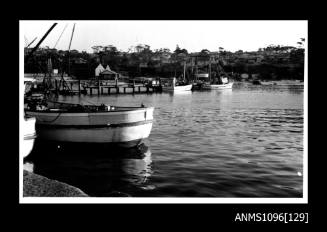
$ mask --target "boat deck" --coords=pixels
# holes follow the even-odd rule
[[[148,108],[143,105],[139,106],[131,107],[115,106],[111,106],[103,104],[99,105],[85,105],[72,103],[54,102],[48,101],[48,105],[43,108],[28,109],[30,110],[28,111],[41,112],[55,112],[80,113],[90,113],[90,112],[94,113],[99,112],[99,113],[104,112],[108,112],[108,111],[112,112],[131,111],[137,110],[140,109],[140,110]]]

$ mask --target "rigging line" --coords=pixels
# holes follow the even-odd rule
[[[98,105],[94,103],[94,102],[86,100],[87,99],[82,99],[82,103],[83,105],[83,101],[84,101],[91,104],[95,106],[96,106]]]
[[[28,41],[25,35],[24,34],[25,44],[25,48],[28,44]]]
[[[62,32],[54,46],[54,49],[56,47],[64,32],[68,25],[69,24],[66,24]]]
[[[38,37],[35,37],[32,42],[27,45],[27,49],[37,38]]]
[[[52,123],[54,122],[61,116],[62,112],[59,112],[58,114],[54,119],[50,120],[46,121],[48,120],[40,120],[41,122]]]

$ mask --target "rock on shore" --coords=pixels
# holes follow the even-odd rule
[[[83,191],[77,188],[67,184],[38,175],[28,171],[24,170],[23,185],[23,197],[89,197]]]

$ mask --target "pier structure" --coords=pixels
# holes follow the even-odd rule
[[[144,84],[131,84],[111,85],[105,85],[102,84],[98,85],[88,85],[82,86],[83,90],[85,90],[87,94],[93,95],[95,91],[98,95],[102,95],[107,94],[107,95],[114,94],[129,94],[144,93],[148,93],[146,94],[152,93],[161,92],[161,86],[152,86]]]
[[[143,83],[138,84],[136,83],[110,83],[105,80],[100,80],[96,81],[92,80],[70,80],[63,83],[57,80],[56,79],[52,89],[56,94],[68,95],[72,95],[79,94],[77,95],[85,94],[92,95],[96,94],[100,95],[121,94],[134,94],[145,93],[147,94],[161,92],[162,90],[161,85],[151,85]]]

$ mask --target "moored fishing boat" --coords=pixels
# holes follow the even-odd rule
[[[88,105],[53,102],[49,100],[51,92],[51,76],[52,64],[51,59],[48,59],[48,67],[49,77],[43,79],[43,85],[44,97],[40,98],[26,98],[24,104],[26,105],[25,110],[25,115],[29,117],[36,117],[36,131],[40,140],[68,143],[82,143],[105,144],[114,144],[121,145],[125,147],[132,147],[138,145],[141,141],[149,136],[152,128],[153,114],[154,108],[141,105],[140,107],[127,107],[100,105]],[[53,25],[43,37],[33,50],[27,55],[26,61],[29,58],[56,25],[58,23],[54,23]],[[75,27],[74,23],[68,51],[70,51],[71,42],[73,37]],[[68,62],[68,73],[70,73],[70,62]],[[61,79],[64,84],[65,81],[62,74]]]
[[[176,92],[183,91],[191,91],[192,87],[192,84],[187,84],[183,83],[179,82],[181,83],[176,82],[176,78],[173,78],[172,81],[169,82],[164,84],[163,86],[162,84],[162,90],[165,91],[172,91]]]
[[[208,90],[221,89],[232,89],[233,84],[234,83],[229,81],[228,77],[223,77],[219,76],[218,78],[213,78],[215,79],[211,81],[213,82],[207,82],[203,84],[202,89]]]
[[[63,103],[53,103],[51,107],[43,106],[38,106],[37,108],[25,110],[26,115],[36,118],[36,128],[39,138],[50,141],[65,142],[94,143],[105,143],[121,145],[125,147],[132,147],[138,145],[141,141],[149,136],[152,128],[153,116],[154,107],[118,107],[102,105],[98,106],[92,105],[86,105]]]
[[[165,91],[172,91],[176,92],[183,91],[191,91],[192,87],[192,84],[190,84],[188,85],[172,86],[162,86],[162,90]]]
[[[203,84],[202,88],[207,90],[218,89],[232,89],[233,83],[234,82],[228,82],[230,83],[220,84]]]

